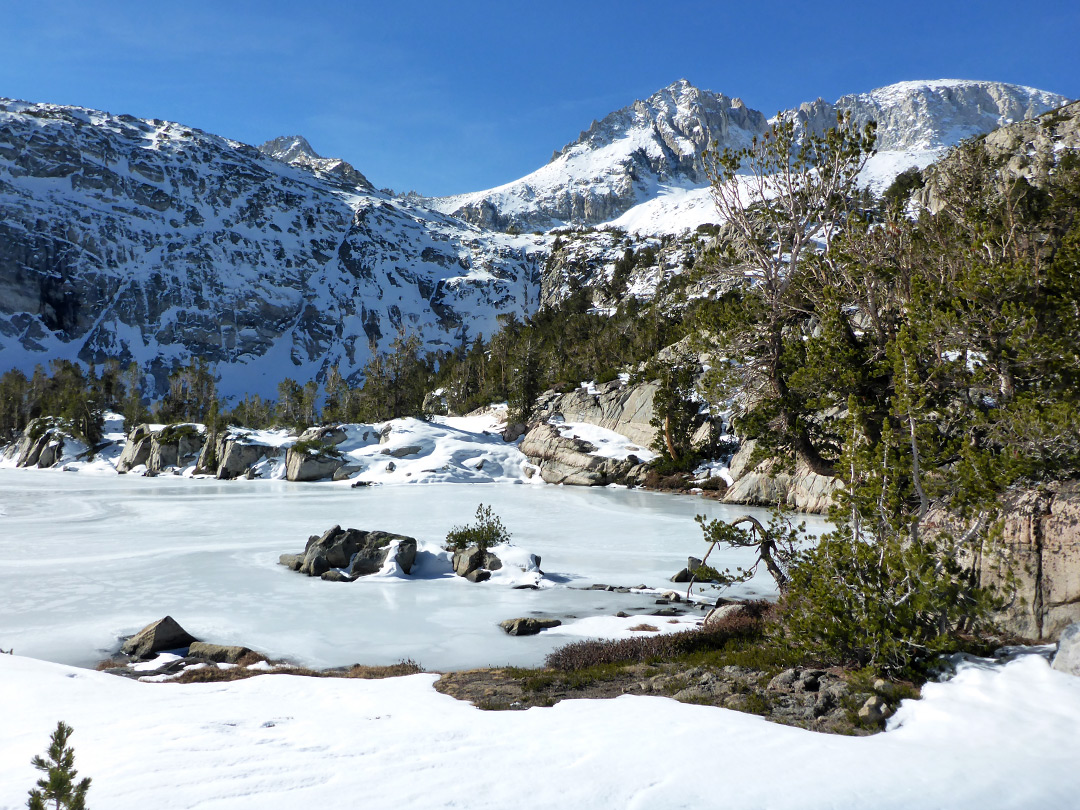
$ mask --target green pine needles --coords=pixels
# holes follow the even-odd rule
[[[45,775],[37,781],[37,787],[29,792],[27,807],[31,810],[45,810],[50,807],[56,810],[85,810],[86,806],[85,798],[91,783],[91,778],[84,778],[76,783],[77,772],[74,766],[74,751],[67,743],[74,730],[61,720],[52,735],[47,754],[48,759],[38,756],[33,757],[32,762],[33,766]]]
[[[446,548],[452,550],[460,550],[475,545],[482,551],[486,551],[489,547],[510,541],[511,536],[498,516],[494,515],[490,506],[486,506],[481,503],[477,507],[474,524],[454,527],[446,536]]]

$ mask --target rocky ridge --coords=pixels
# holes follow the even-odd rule
[[[982,135],[1014,123],[1035,117],[1068,103],[1069,99],[1061,95],[1032,88],[998,82],[955,80],[901,82],[864,93],[844,95],[833,103],[818,99],[781,113],[781,117],[792,117],[805,129],[819,134],[835,124],[837,113],[849,113],[853,124],[860,128],[870,121],[877,122],[877,151],[936,150],[953,146],[966,139]]]

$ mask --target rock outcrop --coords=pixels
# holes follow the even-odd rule
[[[723,502],[767,506],[783,505],[788,508],[811,513],[826,513],[831,505],[833,495],[842,484],[839,480],[816,474],[801,462],[796,463],[793,470],[788,469],[779,459],[765,459],[749,468],[756,445],[755,440],[746,440],[729,463],[729,471],[734,483],[725,491]]]
[[[226,432],[219,435],[214,443],[207,442],[198,460],[197,472],[212,475],[219,479],[228,480],[250,474],[254,466],[265,459],[276,458],[281,454],[281,448],[256,442],[246,433],[238,433]]]
[[[308,576],[317,576],[329,580],[349,580],[379,572],[386,562],[391,548],[396,548],[394,560],[405,575],[410,573],[416,557],[417,544],[415,538],[381,531],[367,531],[335,526],[320,535],[310,536],[303,554],[283,554],[279,560],[281,564]]]
[[[627,437],[630,441],[643,447],[649,447],[655,438],[656,430],[649,422],[653,417],[653,399],[658,385],[652,382],[633,385],[626,384],[617,379],[604,383],[598,384],[589,389],[581,387],[562,393],[548,391],[541,395],[536,406],[536,419],[542,421],[559,416],[570,422],[584,422],[609,429]]]
[[[644,465],[633,456],[624,461],[591,455],[596,448],[587,441],[561,435],[557,426],[541,422],[526,433],[520,445],[521,452],[527,456],[532,463],[538,466],[543,480],[548,483],[587,486],[601,486],[630,479],[636,480],[644,475]]]
[[[191,465],[198,465],[205,441],[201,426],[190,424],[169,425],[154,431],[148,424],[141,424],[131,430],[116,465],[117,472],[124,473],[144,464],[148,472],[155,473]]]
[[[1014,180],[1021,179],[1036,187],[1044,186],[1052,171],[1063,155],[1074,153],[1080,148],[1080,102],[1074,102],[1032,120],[1020,121],[990,133],[973,144],[973,148],[980,150],[994,166],[998,166],[1003,177]],[[942,187],[956,181],[958,156],[952,155],[924,171],[925,186],[916,193],[919,203],[932,212],[938,211],[943,205]]]
[[[1009,599],[998,621],[1006,630],[1026,638],[1039,640],[1056,639],[1067,626],[1080,621],[1080,481],[1052,484],[1044,488],[1013,491],[1005,497],[1004,518],[1000,540],[1002,555],[990,553],[981,555],[977,561],[981,582],[998,588],[1001,594]]]
[[[290,446],[286,451],[286,478],[290,481],[304,482],[320,480],[333,477],[335,473],[345,465],[344,459],[338,454],[326,449],[296,449]]]
[[[43,417],[31,421],[17,440],[13,442],[4,449],[4,457],[15,460],[16,466],[46,468],[54,466],[63,456],[65,443],[70,437],[59,420]]]

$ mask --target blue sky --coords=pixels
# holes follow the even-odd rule
[[[902,80],[934,78],[987,79],[1019,83],[1080,98],[1080,2],[907,2],[903,3],[657,2],[350,2],[168,2],[6,1],[3,10],[3,48],[0,52],[0,95],[175,120],[255,145],[279,134],[304,134],[321,154],[346,158],[378,185],[436,195],[475,190],[510,181],[540,166],[593,120],[680,79],[737,97],[767,114],[821,96],[828,100]]]

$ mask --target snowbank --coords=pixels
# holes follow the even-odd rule
[[[0,709],[5,723],[0,745],[0,809],[21,808],[36,777],[29,760],[44,750],[58,719],[72,725],[77,768],[94,781],[88,798],[91,807],[229,810],[311,807],[426,808],[794,808],[1038,808],[1050,810],[1076,807],[1076,764],[1080,759],[1080,679],[1053,672],[1043,659],[1032,655],[994,669],[967,668],[949,683],[928,685],[923,700],[904,704],[888,732],[868,738],[832,737],[769,723],[755,716],[652,697],[565,701],[553,707],[516,712],[483,712],[432,690],[433,674],[378,681],[322,679],[271,675],[230,683],[193,685],[148,684],[24,658],[0,655]]]

